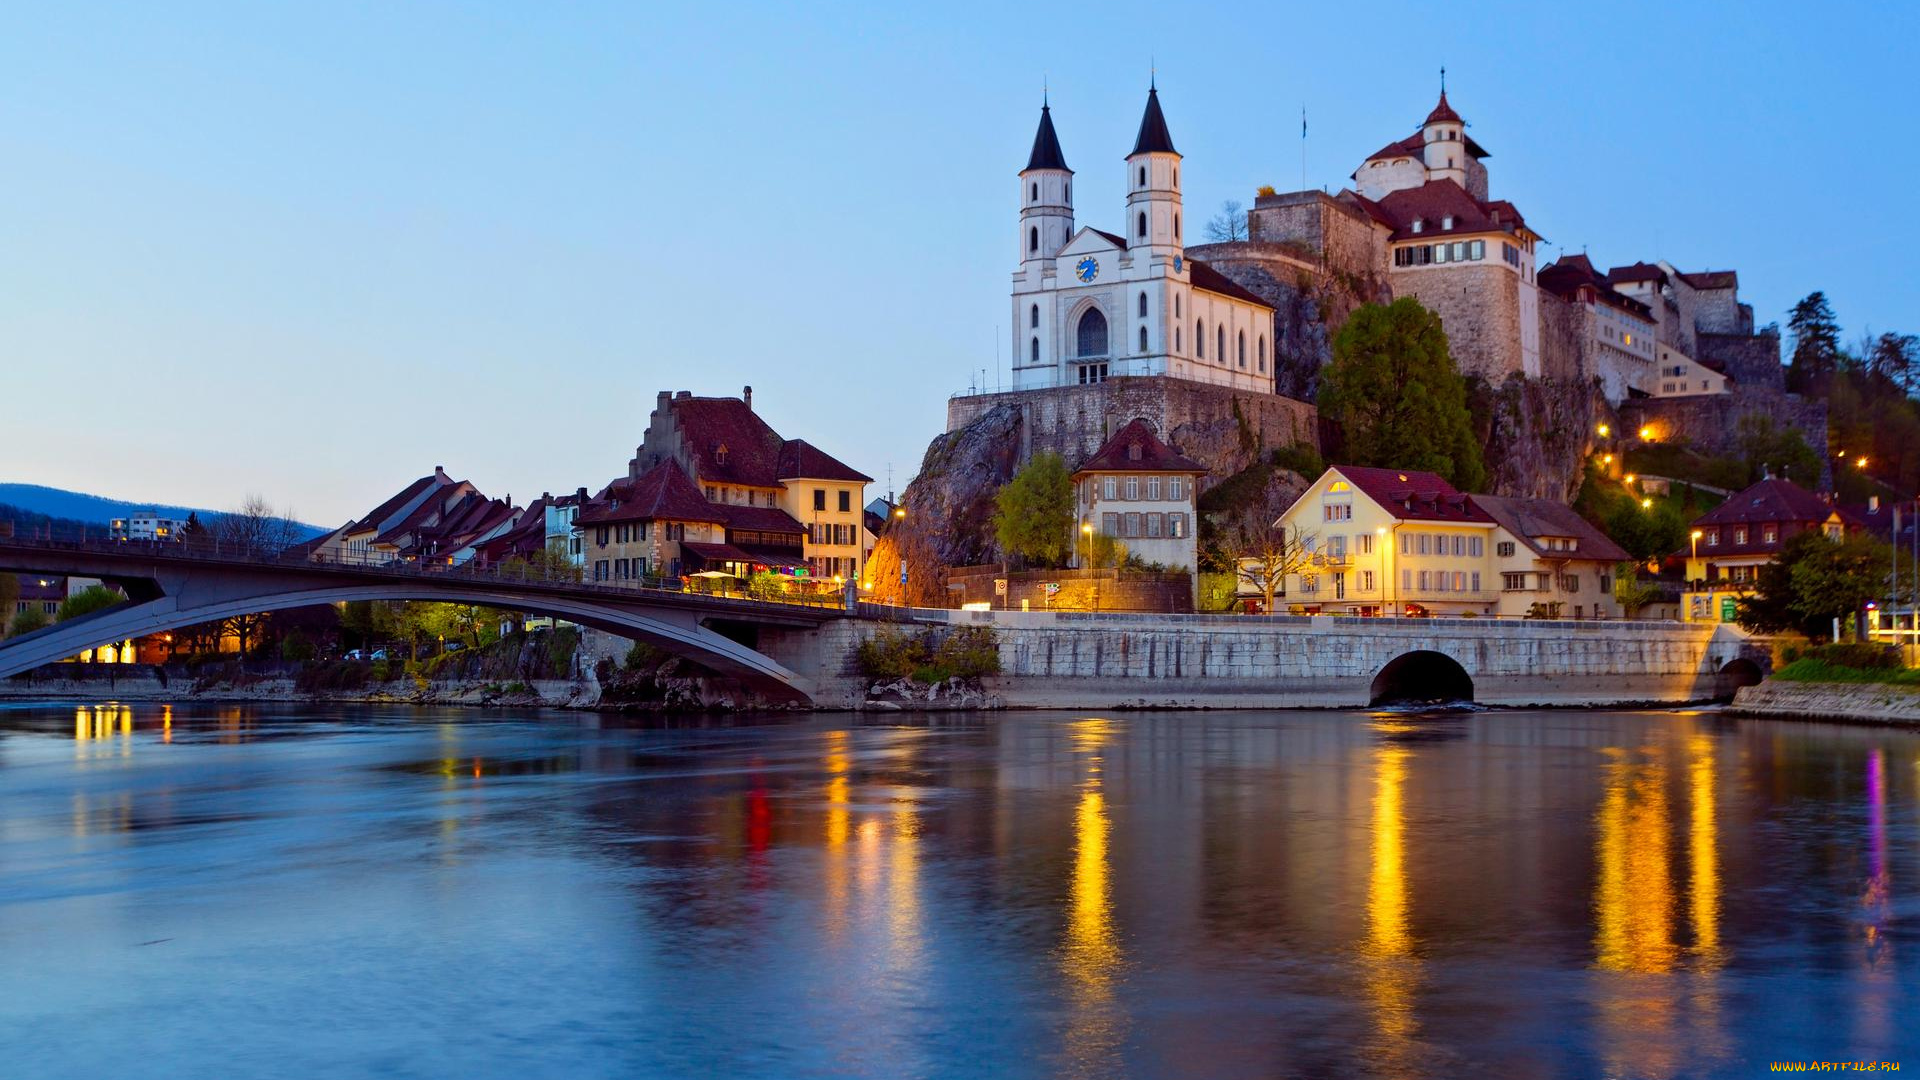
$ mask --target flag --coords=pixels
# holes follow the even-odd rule
[[[1303,105],[1302,114],[1302,135],[1303,141],[1307,136],[1307,120],[1306,111]]]

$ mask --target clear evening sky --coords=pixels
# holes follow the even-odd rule
[[[1491,185],[1563,252],[1587,249],[1601,267],[1663,256],[1686,270],[1734,268],[1762,323],[1814,288],[1828,292],[1847,332],[1920,329],[1907,189],[1920,170],[1914,4],[1042,4],[847,5],[595,3],[18,4],[0,26],[0,376],[0,478],[158,502],[225,507],[252,490],[321,524],[341,522],[437,464],[514,499],[602,483],[625,468],[659,388],[723,395],[752,383],[757,407],[783,434],[809,438],[880,480],[903,485],[943,422],[946,396],[1006,364],[1006,298],[1016,259],[1014,179],[1031,142],[1044,76],[1075,185],[1079,224],[1119,227],[1123,168],[1154,62],[1195,223],[1262,184],[1298,188],[1304,103],[1310,185],[1338,189],[1365,154],[1412,131],[1433,103],[1443,62],[1452,101],[1490,152]]]

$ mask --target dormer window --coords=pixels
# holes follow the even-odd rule
[[[1423,219],[1416,217],[1411,224],[1411,231],[1417,234],[1423,231],[1424,223]]]
[[[1129,443],[1128,450],[1128,460],[1136,462],[1142,460],[1143,453],[1141,444],[1137,442]]]
[[[1442,225],[1443,230],[1451,230],[1454,226],[1455,219],[1450,215],[1443,216]]]
[[[725,464],[729,453],[728,448],[725,444],[719,444],[713,453],[717,464]]]

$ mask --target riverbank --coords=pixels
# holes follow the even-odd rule
[[[1851,683],[1772,680],[1740,689],[1726,711],[1731,715],[1761,718],[1776,718],[1903,726],[1920,726],[1920,688],[1884,683]]]

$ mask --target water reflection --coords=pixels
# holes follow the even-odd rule
[[[1366,908],[1366,937],[1362,947],[1363,976],[1377,1038],[1377,1049],[1391,1071],[1403,1075],[1409,1063],[1418,1029],[1414,1006],[1420,971],[1409,923],[1405,846],[1404,790],[1411,751],[1404,745],[1389,743],[1375,747],[1372,753],[1373,782],[1370,867]]]
[[[1123,1016],[1115,1001],[1114,982],[1123,958],[1113,915],[1108,847],[1111,828],[1103,786],[1104,752],[1114,733],[1113,721],[1090,717],[1072,723],[1068,737],[1081,775],[1073,820],[1073,859],[1069,885],[1067,922],[1061,966],[1068,983],[1070,999],[1065,1048],[1068,1073],[1083,1076],[1111,1076],[1119,1071],[1117,1054],[1124,1032]]]

